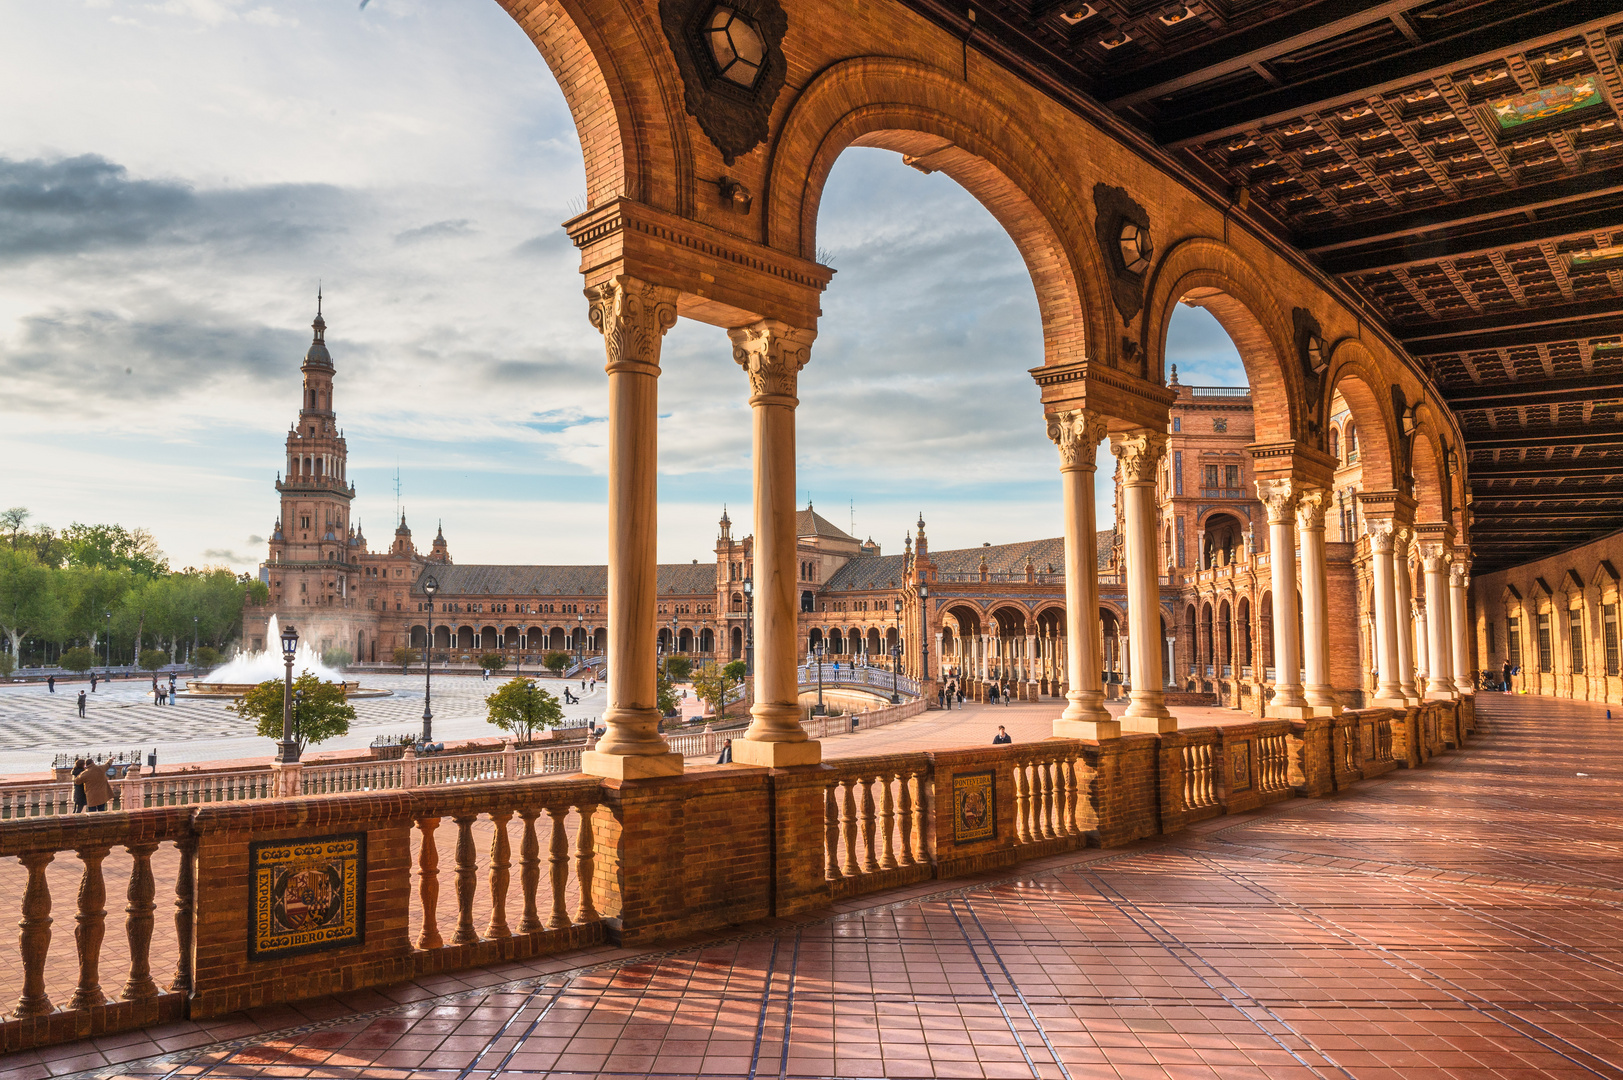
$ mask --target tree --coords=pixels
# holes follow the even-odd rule
[[[746,676],[747,666],[743,660],[737,660],[720,667],[711,662],[703,665],[693,674],[693,683],[696,695],[712,707],[718,719],[725,718],[728,690]]]
[[[31,516],[31,512],[25,507],[15,506],[0,512],[0,529],[6,533],[12,548],[16,548],[23,533],[27,519]]]
[[[302,755],[305,746],[346,734],[355,717],[354,707],[348,703],[341,688],[337,684],[321,680],[306,670],[293,681],[294,691],[303,693],[296,701],[293,735]],[[238,714],[254,722],[257,734],[280,741],[282,734],[284,684],[282,680],[272,679],[261,683],[249,690],[233,707]]]
[[[339,648],[333,648],[324,652],[322,656],[322,663],[330,668],[337,669],[347,668],[353,661],[353,656],[347,649]]]
[[[66,548],[68,565],[127,569],[143,577],[155,577],[168,572],[168,564],[153,535],[142,527],[130,531],[119,525],[91,525],[75,522],[62,532],[61,537]]]
[[[552,671],[555,676],[561,675],[569,666],[572,658],[569,653],[555,650],[545,653],[542,659],[543,666]]]
[[[192,658],[195,666],[203,668],[210,669],[220,664],[221,656],[220,651],[211,646],[205,645],[197,647]]]
[[[504,656],[497,652],[486,652],[480,656],[479,663],[482,668],[493,671],[498,671],[504,668],[506,661]]]
[[[12,673],[15,667],[15,662],[12,654],[8,652],[0,651],[0,677],[9,677]]]
[[[60,666],[67,670],[81,673],[87,671],[96,666],[98,659],[94,651],[87,646],[79,646],[65,651],[59,659]]]
[[[508,681],[494,693],[486,697],[489,721],[501,729],[512,733],[519,742],[530,741],[538,729],[555,727],[563,721],[563,709],[556,696],[540,688],[532,680],[515,678]]]
[[[402,667],[402,674],[406,673],[409,665],[419,660],[418,651],[412,648],[404,647],[396,647],[393,653],[393,661]]]
[[[140,652],[139,659],[139,666],[143,669],[149,671],[157,671],[170,661],[167,653],[161,649],[147,649]]]
[[[38,560],[32,552],[19,549],[2,549],[0,553],[0,630],[10,638],[13,660],[20,660],[23,638],[50,628],[61,615],[59,597],[53,588],[52,571]]]
[[[673,682],[665,673],[660,673],[657,677],[657,707],[661,716],[670,716],[677,712],[680,701]]]
[[[690,658],[683,656],[672,656],[667,658],[665,664],[666,672],[674,682],[687,681],[692,672],[694,665]]]

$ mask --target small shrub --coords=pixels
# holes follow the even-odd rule
[[[160,649],[149,649],[141,651],[139,659],[139,666],[143,669],[149,671],[156,671],[169,662],[168,654]]]
[[[492,671],[502,670],[506,664],[506,659],[503,654],[496,652],[486,652],[479,657],[479,664],[481,668]]]
[[[93,650],[85,646],[80,646],[65,651],[60,658],[60,666],[67,670],[77,672],[86,672],[96,665],[97,657]]]

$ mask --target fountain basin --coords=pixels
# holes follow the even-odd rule
[[[259,683],[241,683],[213,682],[205,680],[189,680],[186,689],[177,696],[213,699],[240,698]],[[376,688],[362,688],[358,682],[335,681],[335,685],[339,686],[347,699],[359,699],[392,696],[393,690]]]

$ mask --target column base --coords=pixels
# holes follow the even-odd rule
[[[1371,707],[1378,708],[1387,708],[1402,711],[1407,709],[1410,705],[1409,701],[1401,696],[1377,696],[1371,700]]]
[[[1265,711],[1265,717],[1272,719],[1306,719],[1318,715],[1332,715],[1320,712],[1312,705],[1279,705],[1269,704]]]
[[[822,761],[820,741],[816,740],[766,742],[745,738],[732,741],[732,759],[734,764],[779,768],[818,764]]]
[[[1128,713],[1120,719],[1121,731],[1128,733],[1152,733],[1157,734],[1178,731],[1178,719],[1171,715],[1152,715],[1134,716]]]
[[[1053,721],[1053,736],[1092,741],[1101,741],[1119,738],[1122,730],[1121,722],[1113,719],[1107,720],[1069,720],[1062,718]]]
[[[1458,694],[1451,688],[1449,689],[1429,689],[1425,695],[1425,700],[1432,701],[1452,701],[1457,700]]]
[[[272,762],[274,797],[287,798],[300,796],[302,792],[302,761]]]
[[[631,780],[680,775],[684,768],[684,758],[675,752],[649,755],[619,755],[590,750],[582,752],[581,771],[588,774],[616,780]]]

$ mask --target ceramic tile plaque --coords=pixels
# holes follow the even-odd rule
[[[366,862],[366,836],[365,832],[250,843],[249,848],[250,909],[248,946],[250,959],[272,959],[363,944],[365,931],[364,903]]]
[[[1251,754],[1252,743],[1248,740],[1231,744],[1229,748],[1228,783],[1230,791],[1247,791],[1252,785]]]
[[[963,844],[996,838],[995,772],[988,770],[980,772],[956,774],[953,779],[953,835],[955,844]]]

